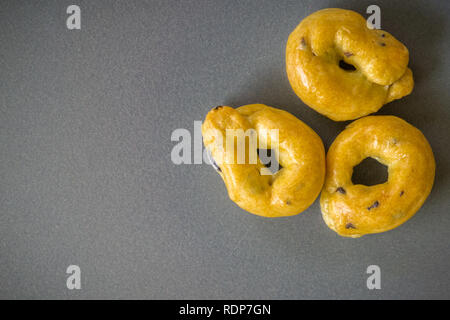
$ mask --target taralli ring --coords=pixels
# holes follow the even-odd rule
[[[217,165],[218,171],[225,183],[230,198],[242,208],[254,214],[267,217],[291,216],[302,212],[312,204],[319,194],[323,185],[325,174],[325,153],[323,144],[319,136],[307,125],[288,112],[259,104],[253,104],[240,107],[236,109],[225,106],[216,107],[208,113],[202,127],[203,141]],[[265,166],[257,155],[257,148],[264,149],[271,149],[275,153],[282,168],[273,174]]]
[[[368,28],[365,19],[354,11],[339,9],[325,9],[316,12],[305,18],[290,35],[287,43],[286,54],[286,66],[288,78],[293,89],[303,102],[318,112],[336,121],[355,119],[377,111],[386,103],[410,94],[414,85],[412,71],[407,67],[409,60],[409,53],[406,47],[386,31]]]
[[[327,156],[327,174],[320,201],[323,218],[327,225],[341,236],[358,237],[367,234],[383,232],[397,227],[408,220],[418,211],[431,191],[435,174],[435,162],[432,150],[424,135],[417,129],[400,118],[393,116],[368,116],[355,121],[339,134],[329,149]],[[388,179],[385,183],[372,186],[354,185],[351,180],[353,168],[363,160],[369,157],[373,158],[388,167]]]

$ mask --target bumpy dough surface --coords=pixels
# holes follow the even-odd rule
[[[406,47],[386,31],[367,28],[365,19],[354,11],[332,8],[318,11],[305,18],[290,35],[287,43],[286,54],[286,65],[288,78],[293,89],[303,102],[320,113],[336,121],[355,119],[377,111],[386,103],[410,94],[414,85],[412,71],[407,67],[409,59],[409,53]],[[357,70],[351,71],[342,69],[339,65],[341,60],[354,66]]]
[[[203,140],[206,147],[219,167],[219,173],[225,183],[230,198],[243,209],[260,216],[271,217],[291,216],[302,212],[312,204],[319,194],[322,188],[325,175],[325,153],[322,141],[318,135],[307,125],[288,112],[260,104],[253,104],[240,107],[236,109],[224,106],[214,108],[207,115],[202,127]],[[227,140],[225,136],[227,129],[255,129],[259,146],[264,145],[271,150],[276,142],[279,146],[278,160],[282,168],[273,175],[261,175],[261,170],[264,166],[258,157],[256,164],[250,164],[247,156],[245,164],[237,164],[236,158],[230,160],[226,150]],[[278,129],[278,136],[264,134],[264,130]],[[223,135],[222,143],[216,138],[217,132]],[[245,147],[248,156],[249,143]],[[235,140],[235,155],[238,144]]]
[[[327,173],[324,187],[320,199],[323,218],[328,226],[342,236],[357,237],[367,234],[383,232],[397,227],[409,219],[418,211],[431,191],[435,174],[435,162],[431,147],[422,133],[417,129],[400,118],[393,116],[368,116],[355,121],[339,134],[329,149],[327,156]],[[388,181],[374,186],[356,185],[352,184],[352,177],[353,167],[368,157],[372,157],[388,167]]]

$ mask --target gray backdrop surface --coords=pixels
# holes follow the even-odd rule
[[[449,34],[450,3],[446,1],[250,1],[0,1],[0,298],[110,298],[185,299],[234,298],[299,299],[322,298],[342,299],[419,298],[450,298],[450,233],[449,200],[450,183]],[[348,122],[333,122],[304,105],[292,92],[285,73],[284,52],[288,35],[305,16],[321,8],[336,7],[351,9],[363,14],[370,3],[381,6],[382,28],[390,32],[409,48],[416,85],[410,96],[386,105],[377,113],[398,115],[420,129],[430,141],[436,157],[437,173],[434,188],[426,203],[414,218],[395,230],[358,239],[342,238],[327,228],[321,217],[318,200],[302,214],[290,218],[266,219],[246,213],[229,200],[220,178],[209,165],[176,165],[171,162],[172,131],[183,127],[193,132],[194,120],[202,120],[210,108],[224,104],[234,106],[260,102],[287,110],[307,123],[321,136],[327,148]],[[66,289],[66,269],[71,263],[81,267],[82,290]],[[67,30],[66,25],[66,8],[73,3],[81,7],[81,30]],[[372,264],[381,266],[382,290],[368,290],[366,268]]]

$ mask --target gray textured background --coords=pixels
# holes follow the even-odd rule
[[[370,298],[450,298],[449,137],[449,1],[439,1],[88,1],[3,1],[0,8],[0,298],[207,298]],[[369,4],[378,4],[382,10],[382,26],[409,47],[416,85],[412,95],[383,107],[379,113],[398,115],[423,131],[433,147],[437,164],[436,182],[430,197],[416,216],[401,227],[387,233],[355,239],[341,238],[325,226],[317,200],[306,212],[294,217],[269,220],[246,213],[228,199],[224,184],[212,168],[206,165],[174,165],[170,159],[172,131],[177,128],[193,129],[193,120],[202,120],[211,107],[223,104],[234,106],[258,102],[286,109],[315,129],[327,147],[346,124],[331,121],[305,106],[291,91],[284,69],[284,51],[287,37],[301,19],[316,10],[327,7],[343,7],[363,13]],[[65,25],[67,5],[78,4],[82,11],[82,31],[68,31]],[[69,264],[78,264],[82,271],[82,290],[69,291],[66,287],[66,269]],[[380,265],[382,272],[382,289],[370,291],[366,288],[366,267],[372,264]]]

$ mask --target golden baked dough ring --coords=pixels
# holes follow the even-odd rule
[[[259,104],[253,104],[240,107],[236,109],[225,106],[216,107],[208,113],[202,127],[203,140],[206,147],[219,167],[218,171],[225,183],[230,198],[242,208],[254,214],[267,217],[291,216],[302,212],[314,202],[321,190],[325,175],[325,153],[323,144],[319,136],[307,125],[288,112]],[[237,149],[239,142],[234,141],[234,153],[226,152],[228,140],[225,138],[227,129],[241,129],[245,131],[252,128],[256,133],[259,148],[264,144],[268,150],[278,145],[278,160],[282,168],[273,175],[261,175],[261,168],[266,169],[259,158],[252,165],[249,160],[250,143],[244,142],[246,153],[245,163],[239,165],[236,160]],[[219,133],[223,137],[220,141],[216,138]],[[269,133],[275,129],[278,135]]]
[[[366,234],[383,232],[397,227],[412,217],[424,203],[432,188],[435,172],[435,162],[431,147],[422,133],[417,129],[400,118],[393,116],[368,116],[355,121],[349,125],[338,136],[332,144],[327,155],[327,173],[324,187],[320,199],[323,218],[328,226],[342,236],[353,237],[359,237]],[[356,185],[352,184],[352,177],[353,167],[368,157],[372,157],[388,167],[388,181],[374,186]]]
[[[410,94],[414,85],[412,71],[408,68],[409,54],[407,48],[386,31],[367,28],[366,21],[363,17],[354,11],[339,9],[325,9],[316,12],[305,18],[296,28],[289,37],[286,50],[286,66],[288,78],[294,91],[304,103],[320,113],[336,121],[355,119],[377,111],[386,103]],[[347,70],[352,66],[357,70]]]

